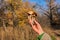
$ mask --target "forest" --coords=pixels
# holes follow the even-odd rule
[[[32,3],[27,0],[0,0],[0,40],[36,40],[36,38],[38,35],[32,28],[28,21],[28,16],[30,16],[26,13],[29,11],[32,11],[36,13],[37,14],[36,19],[41,25],[44,31],[48,33],[48,34],[52,36],[53,40],[56,40],[54,39],[59,40],[60,40],[60,4],[58,3],[57,5],[56,0],[44,0],[45,1],[47,5],[47,9],[45,9],[40,5],[36,3]],[[40,0],[38,0],[38,1],[39,1]],[[58,1],[60,0],[57,0]]]

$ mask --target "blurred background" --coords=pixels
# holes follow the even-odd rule
[[[37,15],[36,19],[41,25],[44,31],[50,35],[53,39],[54,40],[54,39],[59,40],[60,40],[60,0],[0,0],[0,40],[36,40],[36,37],[39,35],[35,32],[34,31],[31,26],[28,22],[28,17],[27,13],[28,11],[32,11],[36,13]]]

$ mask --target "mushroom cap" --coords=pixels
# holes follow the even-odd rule
[[[32,15],[34,12],[33,11],[29,11],[28,14]]]
[[[33,11],[29,11],[28,14],[29,15],[37,16],[37,14]]]

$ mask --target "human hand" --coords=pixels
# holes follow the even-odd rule
[[[43,29],[42,29],[40,24],[35,20],[30,18],[28,18],[29,22],[31,25],[34,31],[38,33],[39,35],[43,33],[44,33]],[[33,23],[34,20],[34,25]]]

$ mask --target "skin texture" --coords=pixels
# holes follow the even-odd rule
[[[43,31],[43,30],[41,26],[35,19],[36,18],[30,18],[32,17],[28,18],[30,24],[35,32],[37,32],[40,36],[38,36],[37,40],[52,40],[50,36],[51,35],[49,35]],[[45,35],[43,35],[41,39],[41,36],[43,33]]]
[[[30,24],[35,32],[37,32],[40,36],[43,32],[44,34],[44,32],[40,24],[35,20],[30,18],[28,18]],[[34,23],[36,24],[33,24],[33,20],[34,20]]]

